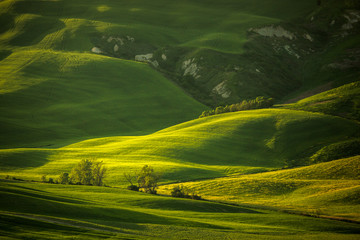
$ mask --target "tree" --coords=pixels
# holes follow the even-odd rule
[[[44,176],[41,176],[41,182],[45,182],[43,183],[47,182],[46,177],[46,175],[42,175]]]
[[[92,181],[93,181],[92,168],[92,161],[87,159],[83,159],[72,169],[71,174],[71,181],[77,184],[90,185],[91,185]]]
[[[61,184],[68,184],[69,182],[69,178],[70,180],[69,175],[69,173],[65,172],[61,173],[58,179],[58,183]]]
[[[107,169],[104,165],[102,161],[100,162],[93,161],[92,166],[93,181],[93,185],[98,186],[102,186],[103,184],[103,180],[105,176]]]
[[[158,185],[158,182],[160,178],[160,174],[154,172],[154,170],[151,166],[145,165],[144,165],[137,177],[137,180],[139,188],[143,188],[146,193],[156,194],[156,189]]]
[[[94,160],[82,159],[72,170],[70,176],[71,182],[76,183],[74,184],[93,185],[99,186],[103,185],[103,180],[105,176],[106,171],[106,167],[103,166],[103,162],[99,162]]]
[[[138,173],[133,174],[133,175],[129,173],[123,173],[123,174],[125,178],[130,184],[127,188],[129,190],[135,191],[139,191],[139,187],[138,186],[134,184],[137,180],[138,175],[136,174]]]

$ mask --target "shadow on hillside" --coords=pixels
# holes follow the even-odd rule
[[[6,150],[0,151],[0,168],[3,169],[20,169],[33,168],[42,166],[48,162],[48,157],[51,153],[51,150],[45,150],[25,149],[14,149],[10,150]]]
[[[0,191],[4,194],[15,194],[19,196],[21,195],[21,196],[39,199],[46,200],[55,201],[65,203],[80,204],[84,204],[88,202],[84,201],[78,199],[68,198],[61,196],[57,196],[52,193],[35,189],[19,186],[12,184],[13,185],[7,185],[12,187],[11,188],[5,187],[1,187],[0,185]]]
[[[12,54],[12,51],[6,50],[0,50],[0,61],[1,61],[6,58]]]
[[[215,213],[245,213],[260,214],[264,213],[255,210],[242,207],[234,206],[223,204],[216,203],[205,201],[199,201],[183,199],[169,198],[162,198],[164,199],[157,198],[156,200],[152,200],[148,201],[144,200],[137,203],[135,201],[134,205],[138,205],[142,207],[153,209],[158,209],[174,211],[192,211],[196,212]]]

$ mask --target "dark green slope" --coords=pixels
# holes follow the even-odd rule
[[[45,80],[33,85],[13,92],[1,94],[0,99],[1,103],[0,108],[2,113],[0,117],[1,126],[0,143],[2,147],[14,146],[19,147],[37,147],[57,144],[62,141],[74,141],[94,137],[130,134],[134,135],[152,132],[196,117],[204,107],[189,97],[182,91],[159,74],[153,71],[146,64],[128,62],[121,60],[102,58],[89,60],[92,56],[82,56],[77,53],[72,56],[88,62],[77,62],[67,71],[59,71],[58,68],[63,66],[57,62],[53,67],[46,60],[39,59],[36,64],[29,65],[23,74],[22,78],[46,78]],[[59,59],[65,58],[72,54],[60,54]],[[39,67],[47,64],[46,71]]]

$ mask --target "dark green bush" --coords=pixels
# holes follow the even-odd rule
[[[201,196],[197,195],[194,191],[190,192],[192,191],[188,188],[181,185],[178,185],[173,187],[171,194],[172,197],[183,198],[188,198],[196,200],[200,200],[201,198]]]
[[[127,187],[128,190],[137,191],[139,191],[139,187],[135,185],[131,185]]]

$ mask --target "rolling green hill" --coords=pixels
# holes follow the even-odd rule
[[[222,114],[186,122],[148,135],[138,136],[115,137],[92,139],[55,149],[46,149],[42,148],[34,149],[5,149],[0,151],[2,168],[7,170],[1,173],[13,175],[28,179],[39,179],[43,175],[56,178],[61,172],[69,172],[79,160],[87,158],[95,158],[104,162],[109,168],[108,184],[121,186],[127,184],[123,178],[123,172],[133,172],[140,169],[144,164],[150,164],[163,173],[163,182],[172,182],[224,176],[228,174],[259,172],[291,166],[306,165],[310,163],[309,158],[319,150],[326,146],[358,136],[360,128],[358,124],[348,120],[316,113],[281,109],[264,109]]]
[[[5,78],[3,84],[3,94],[1,94],[1,115],[0,120],[2,126],[0,140],[2,147],[37,147],[53,145],[63,145],[68,142],[72,142],[93,137],[132,134],[141,134],[155,131],[174,124],[194,118],[205,107],[189,97],[181,90],[158,73],[152,70],[145,64],[110,58],[87,53],[45,51],[44,49],[35,51],[26,51],[14,53],[1,62],[0,69],[16,69],[16,73],[11,70],[12,78]],[[29,62],[21,63],[22,57],[29,55]],[[18,65],[26,65],[22,68]]]
[[[285,108],[302,110],[314,112],[321,112],[326,114],[335,115],[342,117],[359,121],[360,119],[360,82],[353,82],[355,83],[346,84],[340,87],[327,91],[312,96],[299,101],[293,104],[284,105]]]
[[[193,118],[206,107],[192,100],[156,71],[145,65],[116,59],[121,58],[135,60],[135,55],[153,53],[159,64],[160,72],[166,72],[166,76],[175,76],[173,69],[182,68],[182,63],[198,52],[205,51],[204,59],[210,68],[232,54],[243,53],[243,45],[247,40],[246,32],[249,28],[299,17],[313,9],[313,1],[282,1],[278,3],[258,1],[249,2],[186,1],[170,4],[166,1],[149,2],[145,1],[108,1],[101,3],[93,1],[28,1],[6,0],[0,3],[0,72],[1,126],[0,143],[2,148],[15,147],[27,147],[58,146],[92,137],[142,134],[152,132]],[[214,53],[226,54],[216,61]],[[95,46],[102,54],[91,53]],[[111,58],[101,55],[116,56]],[[193,93],[191,87],[186,89]],[[114,50],[116,44],[118,51]]]
[[[325,217],[328,216],[336,217],[340,219],[352,219],[358,221],[360,220],[359,211],[360,206],[359,202],[360,192],[359,170],[360,156],[317,164],[310,166],[293,169],[239,176],[234,176],[196,182],[184,183],[182,184],[188,187],[207,199],[224,202],[240,204],[250,206],[265,206],[278,209],[289,210],[293,212]],[[174,185],[169,185],[162,187],[161,193],[169,193]]]
[[[359,85],[360,67],[359,42],[360,6],[356,0],[343,0],[302,1],[288,0],[220,0],[165,1],[125,0],[84,1],[78,0],[2,0],[0,7],[0,239],[55,239],[62,238],[101,239],[295,239],[359,239],[360,162]],[[145,165],[151,165],[161,176],[159,194],[169,195],[173,187],[184,184],[208,201],[193,201],[124,190],[129,185],[123,174],[139,171]],[[42,177],[57,179],[61,173],[68,172],[82,159],[97,159],[107,167],[106,187],[48,184],[39,182]],[[276,108],[241,111],[196,119],[205,109],[259,96],[274,97],[279,103]]]

